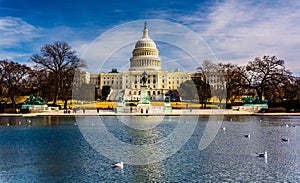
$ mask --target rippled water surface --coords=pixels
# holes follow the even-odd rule
[[[152,182],[256,182],[300,182],[300,117],[284,117],[226,116],[221,126],[227,130],[220,129],[212,143],[202,151],[198,150],[199,143],[208,120],[204,117],[199,117],[197,126],[192,136],[178,152],[160,162],[143,165],[133,165],[125,164],[123,170],[111,168],[113,161],[106,157],[90,146],[82,134],[74,117],[34,117],[30,118],[10,117],[0,117],[0,182]],[[118,121],[118,117],[101,117],[108,131],[124,142],[136,145],[155,143],[169,135],[176,127],[177,117],[165,117],[160,124],[148,130],[139,130],[133,129]],[[268,151],[268,159],[257,157],[256,152]],[[288,142],[282,141],[282,138],[289,138]],[[246,138],[244,134],[250,134],[250,138]],[[136,120],[136,117],[132,116],[132,120]]]

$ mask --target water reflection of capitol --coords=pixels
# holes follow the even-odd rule
[[[130,59],[130,67],[128,71],[118,72],[115,68],[110,72],[90,75],[90,82],[95,84],[99,94],[103,87],[104,86],[110,86],[111,89],[110,100],[115,100],[122,96],[123,96],[125,100],[139,100],[140,94],[140,88],[142,84],[141,79],[143,71],[146,71],[148,78],[147,85],[149,89],[149,94],[152,100],[153,99],[159,100],[163,99],[165,94],[170,90],[176,90],[180,85],[182,83],[190,79],[192,74],[184,72],[180,72],[178,69],[172,72],[163,71],[161,67],[161,59],[159,56],[159,52],[154,41],[149,37],[146,22],[145,23],[142,37],[137,41],[134,48],[132,52],[132,56]]]

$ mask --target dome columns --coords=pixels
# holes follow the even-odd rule
[[[130,59],[130,69],[128,70],[161,70],[161,59],[159,56],[159,52],[154,41],[150,38],[148,34],[147,24],[145,21],[144,26],[143,35],[140,40],[136,42],[134,50],[132,52],[132,56]]]

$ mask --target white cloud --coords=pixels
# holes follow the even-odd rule
[[[181,14],[179,21],[196,31],[207,43],[212,49],[220,61],[225,62],[232,62],[241,65],[245,64],[256,57],[261,57],[264,55],[274,55],[286,61],[286,66],[294,72],[300,72],[300,65],[299,61],[300,55],[299,49],[300,45],[300,24],[298,24],[300,17],[299,9],[300,5],[300,1],[274,1],[270,0],[264,1],[248,1],[226,0],[214,4],[208,9],[210,10],[206,17],[202,17],[201,8],[192,14]]]
[[[36,32],[40,29],[36,27],[35,27],[19,18],[7,17],[2,17],[4,18],[0,18],[0,33],[1,37],[0,48],[5,47],[13,46],[17,46],[20,42],[23,42],[28,41],[38,36]]]
[[[300,54],[299,50],[300,42],[300,24],[298,24],[300,17],[300,12],[298,11],[300,7],[300,2],[298,1],[249,1],[244,1],[226,0],[215,4],[210,8],[210,12],[207,16],[207,19],[204,24],[199,24],[195,21],[184,22],[189,25],[195,30],[204,38],[215,53],[219,60],[225,62],[232,62],[243,65],[257,57],[261,57],[264,55],[274,55],[286,61],[286,66],[290,69],[296,72],[300,72],[300,66],[299,62]],[[192,15],[187,15],[188,18],[182,18],[182,20],[193,20],[192,16],[198,17],[198,11]]]
[[[149,35],[156,43],[159,48],[161,59],[162,57],[162,64],[164,70],[173,70],[175,66],[187,71],[195,71],[196,68],[200,66],[199,62],[207,59],[211,60],[215,60],[214,56],[203,40],[194,32],[184,26],[170,22],[161,20],[149,19],[148,22]],[[91,43],[78,42],[75,47],[80,53],[83,59],[87,61],[88,71],[92,73],[96,73],[105,71],[106,72],[113,68],[117,68],[120,70],[127,70],[129,66],[129,60],[135,44],[141,37],[143,28],[144,20],[135,21],[126,23],[102,33],[98,38]]]
[[[66,26],[60,26],[47,29],[42,28],[32,25],[25,21],[19,18],[11,17],[2,17],[0,20],[0,39],[1,37],[0,46],[0,59],[6,59],[21,62],[27,62],[33,54],[39,54],[40,48],[47,44],[52,44],[56,41],[65,41],[77,51],[74,47],[72,43],[77,43],[74,45],[78,45],[78,43],[84,43],[87,41],[80,41],[80,35],[77,31]],[[80,46],[83,47],[84,45]]]
[[[199,7],[199,11],[187,14],[184,10],[172,10],[144,11],[145,14],[149,13],[149,17],[158,17],[164,19],[173,20],[187,26],[196,31],[197,35],[187,28],[179,24],[175,26],[166,25],[166,21],[161,23],[153,21],[148,23],[150,37],[157,43],[163,61],[175,63],[187,70],[195,70],[195,66],[192,61],[194,56],[200,62],[206,59],[214,60],[213,52],[221,62],[232,62],[238,64],[245,64],[256,57],[260,57],[264,55],[276,55],[277,57],[286,61],[286,66],[294,72],[300,72],[300,64],[297,63],[300,56],[299,48],[300,46],[300,24],[296,23],[300,20],[300,2],[296,1],[274,1],[270,0],[262,1],[246,1],[224,0],[213,4],[203,13],[203,7]],[[30,24],[19,18],[7,17],[2,17],[0,20],[0,58],[26,57],[26,54],[38,53],[39,49],[46,43],[53,43],[53,41],[67,41],[77,52],[81,56],[88,62],[88,70],[93,73],[98,73],[102,68],[106,71],[116,67],[125,69],[128,68],[129,60],[135,42],[142,36],[143,20],[123,24],[116,28],[110,29],[103,33],[101,29],[99,33],[99,37],[93,42],[81,35],[76,30],[66,26],[56,27],[49,29],[42,29]],[[169,47],[165,45],[161,45],[160,41],[169,44]],[[24,48],[25,45],[31,48]]]
[[[41,29],[30,24],[26,22],[19,18],[9,17],[1,17],[0,20],[0,39],[1,37],[0,46],[0,59],[5,59],[17,61],[26,62],[31,55],[32,55],[31,50],[31,46],[33,45],[27,44],[36,38],[40,36],[39,32]]]

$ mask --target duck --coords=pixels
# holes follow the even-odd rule
[[[282,141],[289,142],[289,138],[282,138]]]
[[[246,134],[244,135],[246,138],[250,138],[250,134]]]
[[[266,151],[262,153],[256,153],[258,157],[262,157],[267,158],[267,151]]]

